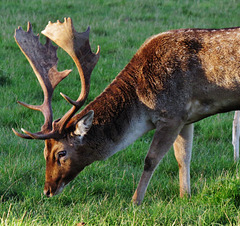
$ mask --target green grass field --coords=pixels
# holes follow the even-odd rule
[[[231,132],[233,113],[228,113],[211,117],[196,123],[191,170],[191,178],[192,198],[179,199],[178,176],[178,166],[172,150],[166,155],[156,171],[148,188],[143,204],[135,207],[131,202],[131,198],[141,175],[145,156],[152,138],[153,131],[146,135],[127,148],[105,161],[95,163],[88,167],[73,181],[67,186],[61,195],[48,199],[43,194],[43,189],[45,173],[45,161],[43,155],[44,142],[23,140],[13,135],[11,127],[18,129],[22,127],[32,131],[38,131],[43,121],[41,113],[35,112],[18,105],[15,101],[19,100],[33,104],[42,104],[43,97],[42,92],[35,76],[28,62],[14,41],[14,30],[21,25],[25,31],[29,20],[32,24],[35,34],[40,33],[51,19],[52,23],[58,19],[62,21],[64,17],[72,17],[76,31],[84,31],[89,24],[91,28],[90,39],[93,50],[101,45],[101,57],[92,75],[91,89],[87,102],[93,100],[114,78],[129,61],[143,42],[150,36],[167,30],[181,28],[218,28],[240,26],[239,18],[240,4],[238,0],[180,0],[176,1],[166,0],[70,0],[66,1],[62,0],[38,0],[29,1],[6,0],[0,2],[1,27],[0,38],[0,95],[1,99],[0,120],[0,225],[76,225],[80,222],[84,222],[88,225],[240,225],[240,195],[239,164],[233,162],[233,149],[231,143]],[[53,100],[54,118],[61,117],[70,107],[58,93],[63,92],[74,99],[78,97],[80,90],[79,76],[72,60],[65,52],[59,49],[58,53],[59,61],[58,70],[73,69],[73,73],[56,88]],[[41,35],[41,41],[46,40]]]

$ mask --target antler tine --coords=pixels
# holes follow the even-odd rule
[[[42,32],[46,36],[56,43],[56,44],[62,48],[71,56],[75,63],[79,72],[80,77],[82,86],[80,95],[76,101],[71,100],[70,98],[63,94],[61,94],[64,98],[66,100],[74,106],[58,121],[54,122],[56,130],[57,128],[61,134],[63,129],[67,123],[71,118],[81,107],[84,103],[88,95],[90,87],[90,79],[91,73],[95,66],[99,58],[100,50],[99,46],[96,54],[92,53],[91,48],[89,42],[89,34],[90,30],[89,26],[85,32],[81,33],[76,32],[73,26],[71,18],[65,18],[63,23],[59,22],[53,23],[50,22]]]
[[[40,111],[41,110],[41,106],[39,105],[33,105],[27,104],[23,102],[19,101],[17,101],[17,103],[23,106],[33,110],[37,110]]]
[[[44,101],[42,105],[31,105],[21,102],[17,102],[20,104],[31,109],[40,111],[43,113],[45,120],[40,132],[34,133],[27,132],[27,131],[23,129],[21,130],[27,134],[21,134],[17,132],[13,129],[13,132],[18,136],[28,139],[45,139],[44,136],[52,130],[52,122],[53,120],[51,102],[53,92],[58,83],[64,79],[72,70],[66,70],[62,72],[57,72],[57,63],[58,59],[56,54],[57,48],[52,45],[51,41],[47,37],[45,45],[42,45],[39,40],[39,35],[35,36],[32,30],[32,26],[30,22],[28,22],[28,27],[26,33],[20,26],[15,32],[15,39],[17,43],[21,50],[28,60],[35,73],[43,91],[44,95]]]
[[[42,133],[43,132],[32,133],[22,128],[20,129],[26,134],[24,134],[17,132],[13,127],[12,130],[15,134],[16,135],[22,138],[27,139],[39,139],[44,140],[49,138],[58,139],[59,135],[56,133],[52,131],[50,133],[46,134]]]
[[[15,134],[16,135],[22,138],[27,139],[34,139],[32,137],[26,134],[24,134],[17,132],[13,127],[12,130]]]

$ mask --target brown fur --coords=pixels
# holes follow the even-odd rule
[[[94,124],[104,124],[122,116],[122,111],[129,111],[128,106],[132,107],[132,104],[137,104],[141,103],[150,109],[160,109],[164,118],[167,114],[168,117],[176,111],[176,107],[180,110],[182,106],[192,99],[199,98],[199,91],[203,95],[201,100],[206,105],[211,104],[209,91],[214,92],[215,96],[219,96],[225,90],[231,87],[230,91],[238,88],[239,80],[239,68],[240,54],[236,51],[239,51],[239,40],[234,37],[240,33],[240,28],[229,28],[227,29],[214,30],[208,29],[191,29],[175,30],[161,34],[145,42],[130,62],[124,69],[102,94],[98,97],[78,115],[72,118],[69,125],[81,117],[90,109],[94,109],[95,113]],[[233,105],[226,111],[239,109]],[[225,108],[218,111],[225,112]],[[232,31],[231,35],[225,34]]]

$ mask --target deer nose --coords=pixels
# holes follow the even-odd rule
[[[50,189],[46,190],[44,188],[44,193],[49,199],[50,195]]]
[[[48,198],[51,197],[51,188],[48,183],[45,183],[44,190],[44,196],[45,194]]]

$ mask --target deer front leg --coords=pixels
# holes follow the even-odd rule
[[[140,205],[143,199],[150,180],[154,172],[160,161],[171,147],[177,136],[181,130],[183,125],[177,121],[173,122],[167,123],[164,122],[164,125],[161,125],[157,126],[151,145],[145,160],[144,170],[137,188],[133,196],[132,200],[135,204]]]
[[[232,137],[232,142],[234,149],[234,161],[237,161],[239,158],[239,139],[240,127],[239,129],[240,125],[239,126],[240,122],[240,111],[235,111],[234,120],[233,120]]]
[[[190,196],[191,195],[190,182],[190,165],[192,149],[193,134],[194,128],[193,124],[189,124],[191,125],[185,125],[178,136],[174,143],[174,150],[175,156],[179,166],[179,173],[180,193],[180,197],[184,197],[186,195]]]

